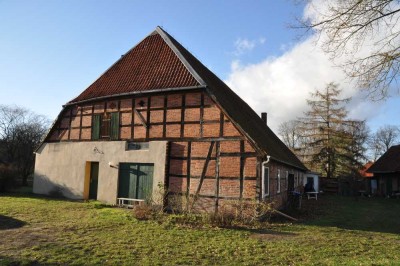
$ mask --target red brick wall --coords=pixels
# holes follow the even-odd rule
[[[257,154],[253,147],[228,118],[205,92],[192,92],[188,93],[177,93],[104,101],[75,106],[68,108],[64,111],[52,132],[49,140],[56,141],[80,140],[87,141],[91,139],[92,114],[101,114],[105,112],[120,112],[120,130],[119,135],[121,140],[149,141],[154,140],[170,140],[171,144],[168,176],[169,180],[169,191],[183,195],[188,192],[194,195],[199,189],[199,202],[197,207],[204,208],[206,204],[212,204],[206,208],[211,208],[217,204],[220,199],[235,199],[246,198],[253,199],[257,197]],[[199,187],[211,143],[214,140],[214,146],[208,164],[201,187]]]
[[[295,190],[299,191],[301,189],[303,172],[296,169],[275,161],[271,160],[267,166],[269,169],[270,187],[270,191],[269,196],[263,199],[270,202],[274,202],[274,205],[278,207],[284,207],[284,203],[286,203],[288,195],[288,181],[287,174],[294,174],[295,178],[294,181]],[[280,192],[278,192],[278,170],[280,170]]]
[[[49,139],[51,141],[84,140],[89,140],[88,131],[92,125],[92,116],[95,114],[102,114],[105,112],[120,112],[120,130],[119,135],[122,140],[130,140],[145,141],[156,139],[187,138],[185,139],[202,138],[233,137],[244,138],[235,126],[226,116],[224,116],[219,108],[205,92],[194,92],[190,93],[180,93],[165,95],[158,95],[117,100],[112,100],[89,103],[79,106],[73,106],[69,107],[62,113],[61,117],[53,129]],[[246,141],[245,148],[246,152],[254,152],[254,149]],[[83,138],[82,131],[86,131]],[[67,134],[63,133],[67,130]]]
[[[212,198],[212,200],[206,201],[201,201],[203,208],[207,201],[211,204],[208,209],[214,209],[218,201],[224,199],[238,200],[242,198],[247,199],[257,199],[257,160],[256,153],[245,151],[246,141],[242,140],[227,140],[225,141],[215,141],[210,154],[209,160],[202,184],[199,191],[200,180],[205,167],[209,150],[212,145],[210,141],[171,142],[170,179],[170,191],[182,195],[186,195],[187,191],[194,196],[199,189],[198,198]],[[196,201],[194,208],[201,209]],[[217,162],[219,162],[219,171],[217,176]],[[216,151],[219,145],[219,152]],[[189,164],[190,170],[188,168]]]

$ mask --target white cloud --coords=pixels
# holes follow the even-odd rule
[[[260,45],[265,44],[266,40],[264,37],[261,37],[261,38],[253,40],[250,40],[246,38],[238,38],[234,43],[235,51],[232,53],[236,56],[239,56],[246,53],[251,51],[258,45]]]
[[[280,46],[284,53],[281,57],[267,58],[256,64],[242,65],[238,60],[232,61],[230,74],[225,82],[258,113],[268,112],[268,125],[276,132],[279,125],[283,122],[302,116],[307,109],[306,99],[310,99],[310,93],[318,89],[322,89],[330,82],[339,83],[342,93],[342,97],[352,97],[352,101],[347,105],[351,119],[364,119],[378,117],[383,110],[383,102],[372,102],[367,100],[364,92],[357,90],[353,84],[349,82],[340,68],[336,67],[326,54],[318,46],[324,36],[312,36],[294,45]],[[304,16],[314,18],[319,15],[315,10],[324,5],[325,1],[315,0],[304,9]],[[364,55],[371,48],[366,42],[364,48],[358,52]],[[338,65],[346,61],[345,57],[334,61]],[[251,45],[243,46],[253,49],[256,41]],[[375,39],[371,37],[369,43]]]
[[[327,55],[322,52],[319,48],[315,46],[315,39],[312,37],[294,46],[280,57],[274,58],[268,58],[258,64],[242,65],[237,60],[232,62],[230,74],[225,82],[258,113],[264,112],[268,112],[268,125],[276,132],[280,123],[302,116],[307,109],[306,99],[310,98],[310,93],[323,88],[330,82],[338,82],[343,91],[342,96],[354,98],[349,105],[351,118],[365,119],[373,115],[381,103],[365,103],[365,97],[346,80],[343,72],[332,64]]]

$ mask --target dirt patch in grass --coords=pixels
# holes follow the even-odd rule
[[[3,239],[0,242],[0,250],[7,251],[12,251],[19,252],[24,249],[28,248],[32,248],[41,244],[46,243],[46,244],[55,243],[55,239],[53,237],[52,231],[46,228],[36,227],[24,227],[16,229],[9,229],[0,231],[0,239]]]

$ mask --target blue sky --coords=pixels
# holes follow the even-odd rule
[[[312,82],[315,77],[315,67],[321,71],[325,70],[316,63],[309,63],[304,67],[300,63],[307,60],[298,57],[305,53],[297,50],[304,46],[305,39],[297,40],[299,33],[286,27],[293,22],[294,17],[302,15],[304,6],[295,4],[291,0],[273,1],[76,1],[8,1],[0,0],[0,104],[14,104],[25,107],[54,119],[64,104],[79,94],[122,55],[152,31],[158,24],[172,35],[221,78],[223,79],[258,112],[267,111],[271,118],[273,128],[285,120],[295,118],[304,108],[307,94],[300,84],[312,90],[330,81],[331,77]],[[377,114],[369,115],[373,129],[384,123],[392,124],[398,113],[398,98],[376,105]],[[287,66],[292,64],[304,70],[310,68],[299,80]],[[286,83],[291,76],[293,81],[287,84],[280,93],[280,84]],[[294,101],[301,102],[303,107],[299,107]],[[355,116],[364,119],[359,111]],[[314,59],[318,62],[326,62],[322,59]],[[359,103],[354,109],[362,108]],[[255,77],[250,81],[246,81],[250,77]],[[295,94],[297,99],[290,98]]]

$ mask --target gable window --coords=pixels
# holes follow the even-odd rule
[[[280,193],[281,187],[281,180],[280,169],[278,169],[277,176],[277,193]]]
[[[97,114],[93,116],[92,131],[92,139],[95,140],[102,139],[106,139],[117,140],[119,137],[119,113],[117,112],[110,112],[112,113]]]
[[[270,189],[269,184],[270,184],[269,175],[269,168],[264,165],[262,167],[262,194],[263,198],[269,196]]]

